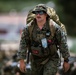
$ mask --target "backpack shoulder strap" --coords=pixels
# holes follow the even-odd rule
[[[29,25],[28,28],[30,40],[32,40],[32,36],[31,38],[32,35],[32,33],[34,26],[33,21],[32,21],[27,25]]]
[[[55,22],[51,19],[50,18],[49,23],[51,34],[51,36],[54,37],[55,33]]]

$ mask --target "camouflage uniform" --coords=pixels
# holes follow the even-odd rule
[[[59,59],[59,57],[57,53],[57,48],[54,49],[56,50],[55,52],[53,47],[57,46],[55,45],[57,44],[59,45],[59,49],[62,54],[63,59],[64,58],[68,58],[70,56],[69,53],[67,44],[67,40],[66,36],[67,36],[65,32],[62,31],[61,27],[57,24],[55,23],[54,25],[55,29],[55,33],[54,40],[52,36],[52,38],[54,41],[54,42],[50,44],[52,45],[49,45],[49,41],[53,41],[49,39],[51,38],[49,38],[52,34],[50,30],[49,24],[48,21],[47,21],[42,29],[40,31],[39,27],[38,27],[36,22],[32,23],[34,24],[34,29],[33,27],[31,38],[30,37],[29,29],[30,25],[31,24],[26,25],[26,26],[23,30],[20,42],[20,46],[18,54],[18,58],[21,59],[25,59],[26,57],[26,53],[28,49],[27,50],[28,44],[31,50],[30,53],[31,51],[31,69],[32,75],[55,75],[57,71],[57,67]],[[47,42],[49,46],[48,45],[46,49],[43,48],[41,43],[41,39],[44,39],[42,38],[46,38],[48,42]],[[37,50],[42,49],[40,50],[41,52],[40,57],[36,55],[32,52],[32,47],[36,47],[33,49],[39,49]],[[47,33],[50,33],[48,37]],[[51,46],[50,48],[48,47]],[[53,53],[51,52],[54,51]]]

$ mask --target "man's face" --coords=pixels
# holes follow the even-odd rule
[[[36,16],[35,17],[37,21],[37,22],[41,22],[45,20],[47,16],[47,14],[43,11],[36,11],[35,14]]]

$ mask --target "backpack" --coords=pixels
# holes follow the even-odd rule
[[[60,25],[61,29],[66,33],[66,30],[65,25],[60,22],[59,17],[56,13],[56,12],[53,8],[49,7],[47,7],[47,14],[49,15],[50,19],[51,19],[59,25]],[[36,15],[32,13],[32,9],[33,10],[32,8],[28,13],[26,21],[26,24],[30,24],[29,23],[31,24],[34,20],[35,16]]]

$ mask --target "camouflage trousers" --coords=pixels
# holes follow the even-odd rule
[[[31,75],[56,75],[57,71],[58,59],[54,59],[56,58],[53,59],[48,61],[46,64],[42,65],[43,64],[38,65],[34,63],[32,63],[32,65],[31,68],[32,66]]]

